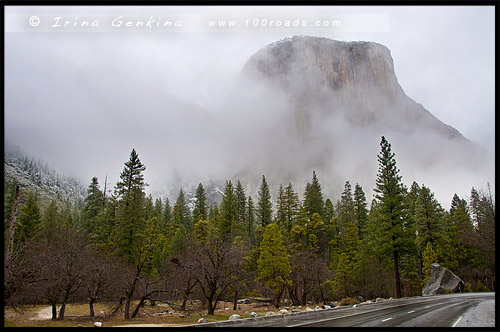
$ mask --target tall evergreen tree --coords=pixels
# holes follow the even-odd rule
[[[153,210],[153,217],[156,217],[158,222],[158,226],[161,232],[163,229],[163,206],[161,198],[156,198]]]
[[[326,198],[324,209],[324,217],[325,221],[327,224],[334,218],[336,214],[334,206],[331,200],[328,198],[327,200]]]
[[[257,208],[256,212],[258,225],[265,227],[272,222],[272,206],[271,197],[268,184],[264,175],[263,174],[260,188],[258,192],[259,195],[259,199],[257,203]]]
[[[324,204],[321,186],[317,177],[315,171],[313,171],[313,176],[312,183],[307,183],[305,188],[303,206],[309,219],[309,221],[314,213],[318,213],[323,218],[323,212]]]
[[[37,201],[35,194],[32,192],[30,192],[27,199],[26,203],[20,208],[20,212],[17,218],[17,223],[14,235],[14,247],[16,247],[27,241],[34,239],[40,229],[41,217],[41,213]]]
[[[289,231],[287,223],[287,216],[286,212],[287,208],[286,203],[285,192],[283,186],[280,184],[278,192],[278,197],[276,209],[275,221],[278,225],[280,227],[280,231],[284,234],[286,235]]]
[[[423,185],[420,190],[418,195],[417,204],[415,212],[417,225],[418,239],[420,248],[423,253],[429,241],[435,249],[439,246],[439,242],[442,236],[444,236],[444,226],[442,221],[443,213],[444,212],[440,205],[434,197],[434,195],[429,188]]]
[[[203,186],[200,182],[196,190],[195,197],[196,199],[192,215],[193,219],[193,222],[196,223],[200,220],[208,220],[207,200],[204,187]]]
[[[256,236],[255,231],[256,227],[255,210],[254,204],[252,199],[249,195],[247,202],[246,216],[247,224],[247,231],[252,247],[253,247],[257,244],[256,241]]]
[[[176,201],[172,210],[172,217],[167,224],[167,232],[169,236],[174,235],[178,228],[183,227],[187,231],[192,229],[191,219],[191,215],[183,189],[180,189]]]
[[[160,224],[160,228],[162,232],[166,237],[167,233],[167,226],[168,222],[172,219],[172,206],[168,197],[165,200],[165,202],[163,210],[163,218],[161,223]]]
[[[343,192],[342,192],[340,200],[338,202],[337,207],[338,225],[342,239],[345,232],[346,232],[347,224],[351,223],[355,223],[355,208],[353,199],[352,194],[352,188],[349,182],[350,181],[346,181]],[[345,246],[344,240],[340,245],[341,247]]]
[[[240,223],[246,224],[247,222],[246,210],[247,206],[247,201],[244,187],[243,186],[240,181],[239,179],[237,183],[235,190],[236,199],[237,203],[237,218]]]
[[[120,180],[115,187],[115,194],[117,198],[118,205],[116,215],[118,219],[117,225],[115,225],[114,234],[114,243],[119,254],[130,260],[134,257],[135,253],[138,249],[144,235],[145,223],[145,192],[144,190],[147,185],[144,181],[144,176],[142,173],[147,168],[142,163],[134,148],[131,153],[128,161],[124,163],[124,168],[120,176]]]
[[[354,217],[358,231],[358,236],[359,240],[363,240],[368,216],[368,212],[367,208],[366,197],[364,192],[361,186],[357,183],[356,183],[354,192],[353,196],[354,204],[354,213],[355,217]]]
[[[220,206],[219,216],[219,220],[218,224],[221,235],[224,241],[227,241],[230,237],[231,231],[233,224],[237,221],[238,213],[238,209],[236,197],[233,185],[229,179],[226,183],[222,200]]]
[[[396,295],[400,299],[402,296],[402,292],[400,272],[400,262],[401,256],[407,249],[413,239],[403,227],[406,218],[405,203],[405,188],[401,181],[401,177],[396,164],[395,155],[391,150],[391,145],[383,135],[380,143],[381,151],[378,156],[379,168],[376,181],[375,198],[377,201],[377,213],[380,235],[379,240],[382,244],[382,254],[392,258],[393,265]]]
[[[59,209],[55,200],[52,200],[46,208],[41,219],[40,225],[41,227],[41,237],[46,241],[50,242],[54,237],[62,226],[63,222]]]
[[[97,177],[93,177],[89,186],[87,190],[87,195],[84,200],[84,207],[82,213],[82,220],[84,229],[91,234],[95,232],[96,226],[96,218],[100,211],[102,211],[104,207],[104,193],[100,190]]]

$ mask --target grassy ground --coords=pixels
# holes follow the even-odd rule
[[[51,312],[50,307],[46,305],[38,306],[27,306],[20,310],[14,310],[8,307],[4,308],[5,327],[90,327],[94,326],[94,322],[102,322],[102,327],[111,326],[125,326],[149,324],[155,324],[152,326],[176,326],[194,324],[201,318],[205,318],[210,322],[226,320],[233,314],[237,313],[244,318],[249,318],[252,311],[256,312],[262,317],[266,312],[271,311],[278,313],[278,309],[273,308],[272,305],[256,303],[248,305],[238,305],[238,310],[232,310],[232,303],[219,303],[219,309],[215,311],[215,315],[207,316],[205,311],[193,312],[189,313],[173,312],[172,308],[165,305],[159,305],[153,306],[147,305],[142,308],[137,318],[126,320],[122,311],[113,317],[108,317],[106,314],[109,310],[112,304],[106,304],[98,303],[94,305],[94,310],[96,317],[90,317],[88,304],[67,304],[65,318],[63,321],[52,321],[50,315],[44,315],[45,319],[40,319],[39,314]],[[131,310],[131,314],[136,303],[132,303]],[[301,307],[302,311],[307,307]],[[166,310],[170,313],[164,313]]]

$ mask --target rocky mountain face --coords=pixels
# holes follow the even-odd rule
[[[242,74],[257,81],[268,80],[277,88],[286,92],[294,112],[297,128],[301,134],[307,134],[313,125],[313,117],[320,116],[343,115],[350,124],[363,127],[384,123],[387,128],[402,131],[413,130],[417,128],[427,128],[435,131],[446,138],[464,140],[463,136],[455,129],[441,122],[422,106],[407,96],[399,84],[395,75],[393,60],[389,49],[381,44],[370,42],[343,42],[325,38],[305,37],[296,37],[271,44],[261,49],[249,59],[243,69]]]
[[[390,50],[381,44],[370,42],[346,42],[314,37],[292,37],[270,44],[257,51],[245,64],[232,94],[230,109],[234,110],[235,118],[244,116],[243,126],[249,123],[264,123],[268,127],[265,131],[256,125],[252,133],[253,137],[260,136],[261,140],[248,141],[253,148],[250,165],[256,165],[261,174],[280,183],[293,182],[299,188],[309,180],[313,169],[331,191],[326,194],[334,199],[338,198],[345,181],[358,182],[370,193],[376,178],[380,138],[384,135],[391,144],[403,176],[403,181],[423,183],[435,191],[442,202],[449,201],[455,192],[467,192],[473,186],[484,186],[486,182],[494,180],[494,162],[486,157],[481,147],[470,141],[454,128],[442,122],[421,105],[406,95],[395,74],[393,61]]]

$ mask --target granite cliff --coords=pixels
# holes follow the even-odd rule
[[[299,188],[309,180],[314,169],[329,190],[327,196],[337,199],[346,180],[359,183],[370,193],[377,173],[377,157],[381,135],[385,136],[391,144],[405,183],[409,186],[414,181],[430,187],[444,204],[456,193],[466,192],[473,186],[481,186],[494,179],[494,163],[481,147],[465,138],[459,131],[441,121],[406,94],[397,79],[390,50],[381,44],[370,42],[346,42],[314,37],[294,37],[281,40],[265,46],[249,58],[243,67],[226,104],[226,119],[231,129],[228,151],[232,151],[230,163],[233,177],[260,179],[262,174],[275,181],[274,185],[292,182]]]
[[[325,38],[307,37],[296,37],[289,39],[285,39],[266,46],[253,55],[247,62],[242,71],[242,75],[256,81],[267,81],[286,94],[293,110],[297,128],[300,134],[307,134],[318,120],[326,116],[344,116],[350,124],[361,127],[372,126],[382,123],[384,128],[404,132],[422,129],[430,129],[449,139],[467,140],[455,129],[441,122],[422,106],[407,96],[398,82],[394,70],[393,60],[389,49],[381,44],[370,42],[343,42]]]

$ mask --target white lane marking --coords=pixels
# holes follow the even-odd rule
[[[414,310],[412,310],[407,313],[412,313],[416,311]]]
[[[459,322],[461,321],[462,317],[461,315],[457,320],[452,326],[452,327],[456,327]]]
[[[392,317],[388,318],[381,321],[384,322],[392,319]]]
[[[432,306],[428,305],[430,306],[426,306],[425,308],[430,308]]]

